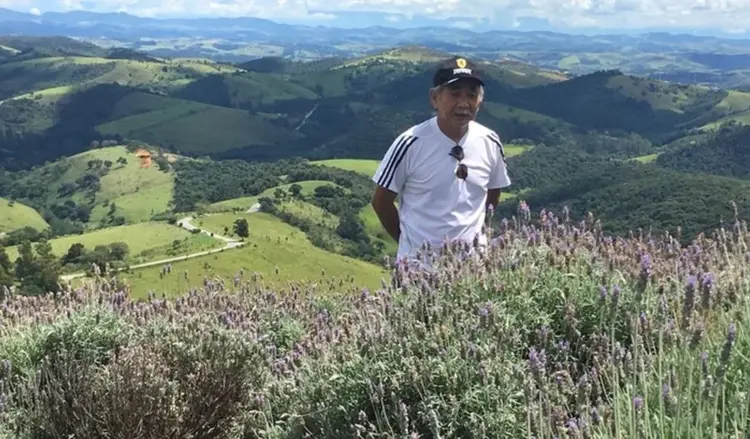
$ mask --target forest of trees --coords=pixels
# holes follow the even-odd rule
[[[737,123],[727,123],[714,132],[694,144],[690,144],[664,152],[657,157],[656,164],[662,167],[688,172],[705,173],[746,179],[750,179],[750,127]]]
[[[624,236],[640,228],[657,233],[667,231],[676,234],[679,227],[681,241],[686,244],[700,233],[709,233],[721,226],[734,223],[734,212],[732,202],[736,203],[739,215],[746,218],[750,213],[750,180],[694,172],[686,173],[653,165],[598,156],[579,151],[564,151],[551,147],[537,147],[533,150],[507,160],[515,189],[531,189],[522,196],[532,208],[559,211],[566,205],[570,210],[571,217],[580,219],[589,212],[601,219],[603,227],[609,233]],[[513,216],[517,205],[516,201],[510,200],[499,204],[497,211],[499,215]]]

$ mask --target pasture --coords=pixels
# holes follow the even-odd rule
[[[211,279],[219,277],[230,280],[244,269],[244,279],[249,280],[254,272],[262,277],[262,283],[282,288],[289,282],[328,282],[333,276],[347,286],[353,283],[362,287],[377,288],[385,274],[384,270],[372,264],[325,251],[314,246],[307,238],[305,233],[268,214],[262,213],[223,213],[198,218],[193,224],[221,234],[226,226],[231,232],[235,220],[242,218],[248,221],[250,235],[244,247],[215,254],[172,263],[172,273],[164,277],[160,276],[161,267],[150,267],[119,275],[122,281],[132,286],[132,294],[136,297],[145,297],[150,289],[171,296],[181,293],[196,285],[202,285],[205,278]]]
[[[7,233],[25,227],[31,227],[37,230],[43,230],[49,227],[47,223],[35,209],[17,202],[12,202],[9,200],[0,197],[0,233]]]

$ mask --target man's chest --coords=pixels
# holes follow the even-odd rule
[[[411,195],[438,199],[459,197],[463,199],[483,198],[488,186],[493,166],[492,160],[483,146],[475,146],[464,148],[464,158],[460,163],[466,166],[467,173],[465,179],[460,179],[456,174],[460,162],[450,155],[451,146],[441,145],[441,146],[428,149],[424,147],[410,164],[409,174],[406,182],[407,192]]]

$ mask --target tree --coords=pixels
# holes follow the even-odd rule
[[[73,263],[78,263],[82,262],[82,258],[85,253],[84,245],[80,243],[73,243],[67,252],[62,258],[61,261],[62,265],[65,265]]]
[[[276,207],[272,199],[268,197],[260,197],[258,201],[260,205],[260,211],[262,212],[269,213],[273,213],[276,209]]]
[[[35,267],[36,260],[30,240],[24,240],[21,244],[19,250],[18,249],[19,254],[16,260],[14,269],[16,278],[22,281],[33,274]]]
[[[248,223],[246,219],[242,218],[235,221],[234,224],[234,232],[239,236],[245,238],[249,236],[249,228]]]
[[[129,249],[128,245],[124,242],[116,242],[109,245],[110,251],[110,255],[113,260],[120,261],[124,261],[129,253]]]
[[[295,198],[299,197],[300,194],[302,189],[301,185],[294,183],[289,188],[289,193]]]
[[[11,287],[14,283],[13,270],[12,272],[13,267],[7,254],[4,247],[0,243],[0,289],[3,287]]]
[[[20,291],[26,295],[34,295],[43,294],[49,292],[57,292],[59,287],[58,282],[60,271],[60,263],[57,258],[53,255],[51,246],[46,239],[42,239],[33,250],[31,244],[28,240],[22,242],[19,252],[19,256],[16,261],[15,268],[16,277],[20,283]]]
[[[369,238],[366,233],[362,222],[358,218],[351,214],[346,214],[340,217],[339,224],[336,229],[337,234],[343,238],[358,242],[369,242]]]
[[[49,292],[57,292],[59,288],[58,283],[61,269],[59,261],[52,252],[52,248],[48,241],[44,240],[36,244],[37,262],[37,272],[32,283],[44,293]]]
[[[277,188],[274,192],[274,196],[276,199],[280,201],[285,199],[286,198],[286,194],[281,188]]]

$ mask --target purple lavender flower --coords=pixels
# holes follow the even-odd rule
[[[612,307],[615,308],[618,306],[621,292],[621,287],[617,284],[615,284],[612,289]]]
[[[709,309],[711,301],[711,293],[715,280],[713,273],[709,272],[704,274],[701,278],[701,295],[702,301],[701,305],[703,309]]]
[[[633,406],[635,410],[639,410],[643,408],[643,404],[644,402],[642,397],[640,396],[635,396],[632,400]]]

